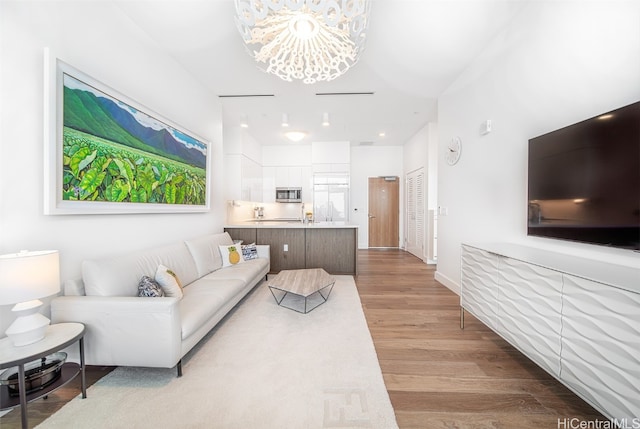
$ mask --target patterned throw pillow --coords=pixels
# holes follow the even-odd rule
[[[251,243],[251,244],[241,246],[242,250],[242,254],[245,261],[258,258],[257,248],[255,243]]]
[[[165,296],[170,297],[174,297],[183,298],[183,292],[181,283],[179,279],[175,273],[164,265],[160,264],[157,269],[155,276],[155,281],[159,284],[163,291]]]
[[[147,276],[143,276],[140,281],[138,287],[138,297],[163,297],[164,295],[163,290],[157,282],[151,278]]]

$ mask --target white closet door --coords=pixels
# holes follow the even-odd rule
[[[407,206],[406,213],[406,227],[407,231],[406,238],[406,250],[419,258],[424,259],[425,220],[425,185],[423,168],[408,174],[406,180],[406,202]]]

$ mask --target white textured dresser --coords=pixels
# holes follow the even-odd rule
[[[464,311],[468,311],[610,419],[640,419],[640,259],[637,267],[609,264],[594,260],[508,243],[489,244],[462,244],[461,269],[461,322],[463,327]]]

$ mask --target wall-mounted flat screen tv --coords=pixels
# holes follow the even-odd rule
[[[640,250],[640,101],[529,140],[528,173],[528,235],[568,240],[635,250]]]

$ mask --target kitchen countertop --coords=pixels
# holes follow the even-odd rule
[[[231,224],[226,224],[224,228],[311,228],[315,229],[330,228],[358,228],[358,225],[347,222],[318,222],[304,223],[298,220],[270,219],[255,220],[242,221]]]

